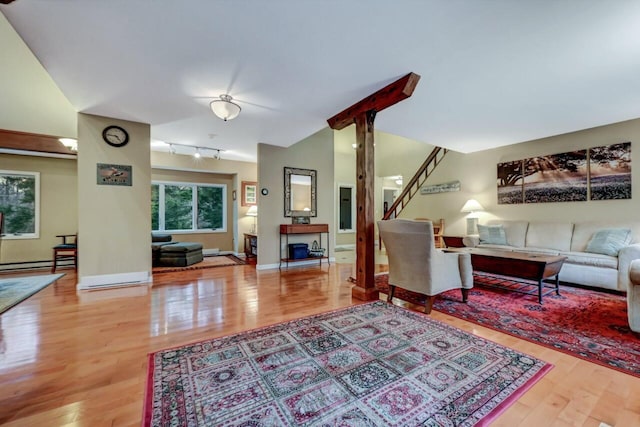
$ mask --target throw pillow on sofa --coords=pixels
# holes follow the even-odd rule
[[[506,234],[502,225],[477,225],[481,245],[483,244],[507,245]]]
[[[632,237],[630,229],[618,228],[601,229],[594,233],[587,245],[585,252],[601,254],[612,256],[617,256],[620,250],[631,242]]]

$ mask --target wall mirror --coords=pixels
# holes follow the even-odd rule
[[[310,216],[317,217],[316,200],[317,185],[316,181],[317,171],[315,170],[285,167],[284,172],[285,197],[284,200],[284,217],[301,216]]]

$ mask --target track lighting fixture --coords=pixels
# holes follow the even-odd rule
[[[178,151],[176,147],[180,148],[181,154],[188,154],[191,152],[194,157],[198,159],[206,156],[207,150],[213,152],[210,157],[217,160],[221,160],[221,153],[225,151],[225,150],[217,148],[206,147],[202,146],[197,146],[185,144],[171,143],[165,142],[169,147],[169,152],[172,154],[177,154]],[[185,147],[183,149],[179,147]],[[194,149],[195,151],[189,151]]]

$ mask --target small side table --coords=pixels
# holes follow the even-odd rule
[[[244,233],[244,250],[247,261],[251,260],[256,262],[257,258],[257,242],[258,238],[257,234],[249,233]]]
[[[443,238],[445,247],[452,248],[460,248],[465,247],[464,243],[463,242],[463,236],[447,236],[445,235],[441,237]]]

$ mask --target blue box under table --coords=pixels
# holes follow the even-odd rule
[[[304,243],[292,243],[288,245],[289,259],[302,259],[308,257],[308,244]]]

